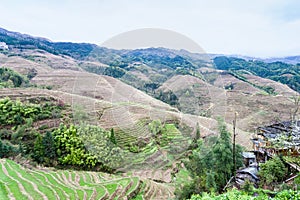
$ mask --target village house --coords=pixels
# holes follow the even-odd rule
[[[284,158],[289,157],[298,157],[300,153],[300,121],[293,122],[291,121],[284,121],[263,127],[259,127],[255,136],[251,140],[253,144],[253,150],[250,152],[243,152],[244,165],[245,167],[236,171],[235,181],[234,184],[237,187],[241,187],[247,179],[255,185],[253,186],[258,186],[259,180],[258,174],[259,168],[259,163],[263,163],[274,156],[277,155],[283,156]],[[300,167],[296,164],[285,160],[285,162],[289,168],[290,171],[293,172],[291,176],[287,178],[286,183],[287,183],[294,179],[297,175],[300,170]]]
[[[258,128],[256,137],[252,139],[254,152],[259,156],[258,154],[265,154],[265,156],[271,157],[275,155],[279,155],[288,156],[286,155],[295,156],[299,156],[300,150],[300,121],[293,122],[291,121],[284,121],[267,126]]]
[[[243,159],[243,160],[245,167],[248,167],[252,164],[256,162],[256,157],[254,153],[252,152],[244,152],[242,153]]]
[[[258,171],[258,167],[257,163],[252,163],[251,165],[245,168],[241,169],[236,172],[235,182],[238,187],[240,187],[242,185],[248,180],[256,187],[257,187],[259,182]]]
[[[8,50],[9,49],[7,44],[4,42],[0,42],[0,49],[3,50]]]

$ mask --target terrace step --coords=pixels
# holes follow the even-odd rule
[[[5,186],[7,193],[9,199],[21,199],[18,197],[24,197],[31,200],[40,199],[65,199],[69,200],[76,199],[120,199],[125,199],[129,196],[138,193],[141,183],[138,177],[128,178],[130,177],[122,177],[109,174],[94,172],[88,172],[66,171],[62,170],[54,171],[46,170],[48,169],[41,170],[33,168],[32,169],[28,169],[12,161],[5,159],[0,159],[0,181]],[[110,195],[109,193],[106,187],[110,187]],[[114,185],[118,186],[114,189]]]

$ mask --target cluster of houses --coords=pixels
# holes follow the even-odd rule
[[[236,172],[235,181],[234,186],[239,187],[244,184],[247,179],[255,185],[253,186],[258,186],[259,180],[258,174],[259,168],[259,163],[263,163],[269,159],[276,155],[288,156],[292,156],[296,157],[300,155],[300,121],[286,121],[278,123],[263,127],[259,127],[255,136],[251,139],[253,144],[253,150],[249,152],[243,152],[244,163],[244,167]],[[300,167],[294,163],[286,163],[290,168],[296,175],[300,171]],[[287,181],[291,181],[290,177]],[[297,175],[293,176],[296,177]]]

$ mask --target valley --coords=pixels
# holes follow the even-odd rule
[[[258,127],[289,120],[296,105],[292,98],[299,96],[299,64],[288,64],[281,62],[248,61],[238,58],[191,53],[187,51],[162,48],[153,48],[130,50],[117,50],[86,43],[61,43],[0,29],[0,40],[8,44],[8,49],[0,50],[1,77],[0,81],[1,119],[1,156],[0,199],[84,199],[172,199],[176,197],[176,189],[183,188],[184,180],[192,180],[193,175],[189,174],[189,162],[201,147],[207,152],[216,147],[215,143],[226,128],[231,143],[232,129],[236,128],[236,141],[242,151],[251,151],[253,147],[251,140],[257,132]],[[236,127],[231,124],[235,119],[237,112]],[[295,116],[300,117],[297,109]]]

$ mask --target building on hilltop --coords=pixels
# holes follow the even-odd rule
[[[8,50],[9,49],[7,44],[4,42],[0,42],[0,49],[3,50]]]

